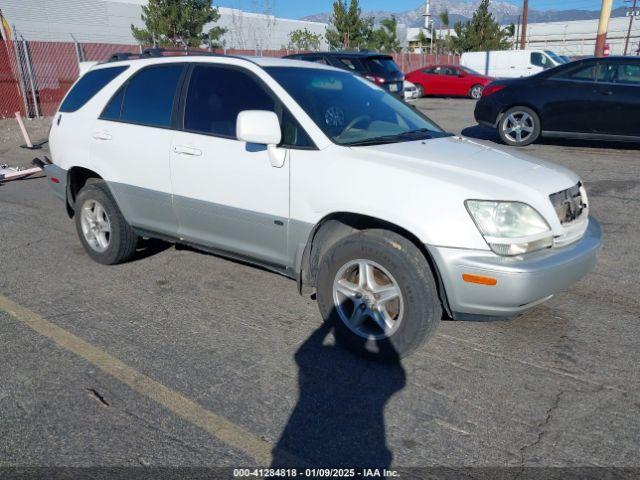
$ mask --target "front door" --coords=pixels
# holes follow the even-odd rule
[[[252,72],[238,67],[208,64],[195,64],[192,68],[184,101],[183,130],[174,134],[171,150],[171,170],[175,208],[179,223],[179,235],[182,239],[265,262],[278,267],[287,265],[287,233],[289,214],[289,167],[288,150],[280,148],[270,153],[264,145],[248,144],[236,139],[236,120],[239,113],[245,110],[265,110],[276,111],[276,101]],[[274,154],[285,156],[284,166],[273,167],[269,156]]]
[[[537,90],[539,98],[545,99],[542,114],[542,130],[551,131],[585,133],[594,133],[597,129],[597,118],[601,113],[601,109],[606,107],[606,97],[596,95],[596,83],[600,70],[596,63],[583,66],[578,66],[571,70],[565,70],[561,73],[543,80]]]

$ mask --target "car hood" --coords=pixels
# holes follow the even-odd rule
[[[545,161],[521,154],[508,153],[462,137],[452,136],[434,139],[352,148],[367,157],[367,160],[380,162],[393,167],[408,170],[455,184],[462,184],[470,190],[485,198],[506,199],[500,197],[511,195],[523,189],[533,189],[546,196],[574,185],[579,181],[579,177],[568,169]]]

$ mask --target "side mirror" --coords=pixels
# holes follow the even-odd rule
[[[278,118],[274,112],[262,110],[248,110],[239,112],[236,123],[236,134],[238,139],[250,143],[268,145],[278,145],[281,141],[281,130]]]

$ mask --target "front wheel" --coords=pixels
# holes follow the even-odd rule
[[[483,88],[485,88],[481,85],[479,84],[472,86],[469,91],[468,96],[473,99],[475,100],[479,100],[482,96]]]
[[[537,114],[532,109],[525,107],[519,106],[508,109],[502,116],[498,124],[498,131],[501,138],[506,144],[513,146],[525,146],[530,144],[537,140],[541,132],[541,123]]]
[[[376,229],[359,232],[342,239],[332,246],[320,260],[317,285],[317,299],[322,317],[333,326],[336,340],[356,353],[386,361],[394,361],[411,353],[431,337],[442,316],[442,312],[433,275],[425,257],[415,245],[402,236],[390,231]]]
[[[425,95],[424,88],[422,85],[416,84],[417,96],[417,98],[421,98]]]

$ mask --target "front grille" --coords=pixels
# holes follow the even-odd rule
[[[583,202],[582,189],[581,190],[582,184],[579,182],[571,188],[554,193],[549,196],[551,202],[562,225],[570,223],[579,218],[587,207],[585,198]]]

